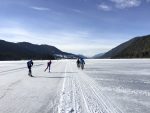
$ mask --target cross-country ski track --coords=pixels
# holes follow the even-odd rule
[[[52,61],[51,72],[43,72],[46,67],[46,61],[35,61],[33,66],[32,71],[34,77],[30,77],[26,74],[28,74],[28,69],[24,67],[26,67],[26,61],[18,62],[14,62],[9,66],[10,64],[6,62],[5,63],[1,62],[0,67],[1,67],[0,72],[0,113],[124,113],[118,104],[110,99],[108,95],[104,94],[103,92],[95,80],[84,72],[84,70],[78,69],[76,65],[76,60],[61,60],[59,61]]]

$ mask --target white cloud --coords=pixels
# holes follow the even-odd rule
[[[104,4],[103,4],[99,4],[98,7],[98,9],[106,11],[109,11],[113,9],[108,5]]]
[[[142,3],[142,2],[146,1],[144,2],[150,3],[150,0],[107,0],[112,3],[112,5],[108,4],[110,5],[106,4],[106,1],[103,0],[104,3],[98,5],[98,8],[105,11],[109,11],[113,9],[113,8],[117,8],[122,9],[136,7],[140,6]]]
[[[45,7],[41,7],[33,6],[31,7],[29,7],[35,10],[42,11],[49,11],[50,9]]]
[[[28,42],[37,43],[36,40],[38,40],[40,42],[41,39],[37,37],[37,35],[33,33],[22,28],[17,27],[19,28],[17,28],[12,27],[8,28],[0,28],[0,37],[1,39],[10,41],[15,42],[27,41]]]
[[[118,8],[122,8],[121,9],[135,7],[140,6],[142,1],[140,0],[109,0],[114,3],[116,4],[114,5]]]
[[[62,50],[63,51],[80,54],[91,56],[98,53],[107,51],[113,47],[115,46],[110,42],[110,41],[102,39],[91,39],[93,36],[90,32],[82,30],[68,31],[62,30],[53,31],[46,33],[37,33],[26,30],[28,29],[19,28],[15,28],[11,27],[13,28],[0,28],[0,39],[13,42],[20,42],[24,41],[36,44],[46,44],[54,46]]]
[[[29,35],[29,34],[26,30],[18,28],[0,28],[0,33],[3,34],[8,34],[21,35]]]

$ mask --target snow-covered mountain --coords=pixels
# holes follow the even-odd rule
[[[78,56],[70,53],[68,53],[64,52],[60,50],[53,46],[47,45],[38,45],[26,42],[22,42],[16,43],[9,42],[2,40],[0,40],[0,60],[14,60],[31,59],[47,59],[64,58],[75,58]]]

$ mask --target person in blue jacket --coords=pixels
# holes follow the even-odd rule
[[[83,58],[80,59],[81,68],[83,71],[85,63],[85,62]]]
[[[31,66],[32,68],[33,64],[32,58],[31,60],[27,62],[27,66],[29,70],[29,71],[28,75],[32,77],[33,77],[32,74]]]

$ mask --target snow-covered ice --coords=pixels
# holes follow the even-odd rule
[[[28,71],[26,67],[26,61],[10,61],[0,62],[0,113],[150,113],[150,59],[135,59],[127,60],[129,59],[119,60],[104,59],[102,60],[86,60],[86,64],[84,70],[77,69],[75,60],[66,60],[52,61],[51,72],[43,72],[47,65],[47,61],[34,61],[33,74],[34,77],[32,78],[27,75]]]
[[[125,59],[123,60],[120,59],[116,60],[91,60],[87,62],[87,66],[85,72],[88,75],[94,80],[95,80],[98,85],[99,88],[104,95],[116,106],[124,113],[150,113],[150,60],[148,59]]]

